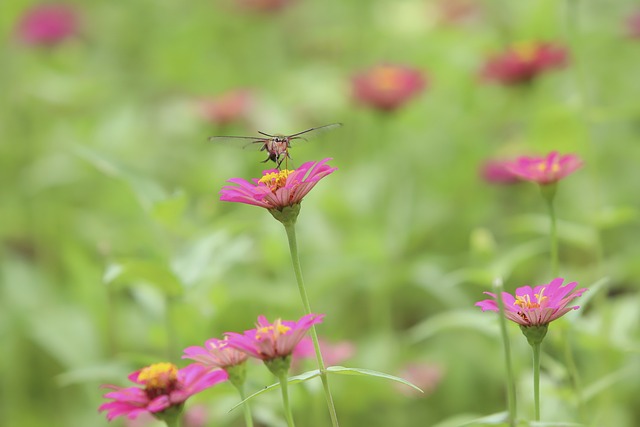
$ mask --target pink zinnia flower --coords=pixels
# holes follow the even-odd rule
[[[352,79],[353,97],[360,103],[384,111],[391,111],[397,109],[422,92],[427,83],[425,78],[420,71],[405,66],[391,65],[386,64],[376,66],[353,77]]]
[[[286,207],[300,204],[302,200],[320,180],[336,170],[325,163],[332,159],[328,158],[318,162],[309,162],[305,163],[295,170],[282,170],[272,169],[264,171],[261,179],[253,179],[253,184],[241,178],[234,178],[227,181],[238,185],[222,187],[220,200],[224,201],[244,203],[261,207],[271,210],[281,210]]]
[[[487,160],[482,166],[480,172],[482,178],[489,183],[502,184],[512,184],[520,182],[520,178],[509,170],[507,166],[509,162],[498,160]]]
[[[31,45],[55,45],[70,37],[74,36],[78,31],[78,22],[76,12],[70,5],[60,4],[40,4],[32,7],[25,12],[18,23],[15,31],[18,39],[24,43]]]
[[[242,364],[247,360],[248,355],[230,346],[227,339],[221,340],[213,338],[206,341],[203,347],[194,346],[184,349],[183,359],[191,359],[197,362],[197,363],[210,369],[225,369]]]
[[[248,355],[265,361],[269,361],[278,358],[285,358],[291,354],[310,328],[315,324],[322,322],[324,315],[312,314],[303,316],[299,321],[283,321],[279,318],[273,323],[269,323],[264,316],[259,316],[257,324],[255,329],[248,330],[241,334],[230,332],[226,334],[228,338],[229,346],[233,347],[248,354]]]
[[[324,361],[327,366],[337,365],[350,358],[355,354],[355,345],[351,342],[347,341],[343,341],[335,343],[330,343],[319,337],[319,343]],[[297,359],[310,358],[316,357],[315,349],[311,337],[305,336],[295,348],[292,354],[294,361]]]
[[[505,164],[505,168],[514,175],[524,180],[535,182],[541,185],[546,185],[554,183],[574,172],[582,166],[582,160],[577,156],[573,154],[561,155],[554,151],[543,157],[529,157],[525,156],[517,158],[516,160]]]
[[[441,381],[443,374],[443,369],[437,365],[425,363],[413,363],[406,365],[399,375],[400,377],[405,379],[422,389],[424,393],[421,393],[413,388],[398,383],[394,384],[399,391],[408,396],[423,397],[432,393]]]
[[[540,74],[549,70],[566,66],[568,54],[565,48],[550,43],[540,42],[528,42],[513,45],[502,53],[489,58],[482,71],[482,76],[487,80],[492,80],[507,85],[511,85],[531,82],[536,77]]]
[[[107,411],[107,419],[110,421],[117,417],[126,415],[130,419],[134,419],[142,413],[148,413],[161,418],[164,411],[172,407],[180,407],[191,396],[201,391],[227,379],[227,373],[222,370],[212,371],[199,365],[194,364],[178,370],[176,366],[170,363],[157,363],[132,373],[127,378],[142,387],[133,387],[123,388],[112,385],[102,386],[114,390],[107,393],[102,397],[113,400],[100,406],[98,411]]]
[[[248,89],[239,89],[230,91],[213,98],[204,98],[197,101],[198,110],[201,117],[210,122],[220,126],[226,125],[235,121],[246,119],[249,112],[254,102],[253,94]]]
[[[524,327],[544,326],[572,310],[576,310],[580,306],[567,306],[572,300],[582,295],[588,289],[582,288],[572,292],[577,286],[577,282],[571,282],[563,286],[563,278],[556,278],[548,284],[533,287],[527,286],[517,288],[514,296],[506,292],[501,293],[506,317]],[[474,304],[484,310],[499,312],[495,294],[488,292],[483,293],[493,298],[478,302]]]
[[[626,28],[628,36],[632,38],[640,38],[640,10],[637,10],[627,18],[626,23]]]

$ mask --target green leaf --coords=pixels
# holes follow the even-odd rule
[[[387,379],[401,383],[413,388],[422,393],[424,393],[423,390],[418,387],[410,382],[404,379],[388,374],[372,370],[360,368],[350,368],[339,366],[331,366],[326,369],[328,373],[334,373],[344,375],[353,375],[370,376]]]

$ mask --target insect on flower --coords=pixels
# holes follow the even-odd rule
[[[269,134],[259,131],[260,136],[253,137],[249,136],[213,136],[208,139],[213,142],[237,144],[238,143],[243,144],[243,148],[252,147],[258,147],[260,151],[267,151],[268,157],[263,162],[273,161],[276,165],[276,168],[280,169],[281,163],[291,158],[289,151],[292,141],[300,139],[305,141],[309,138],[325,131],[333,129],[342,126],[342,123],[334,123],[326,125],[312,128],[291,135]]]

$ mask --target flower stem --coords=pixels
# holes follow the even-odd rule
[[[295,225],[295,221],[283,222],[287,235],[293,267],[305,312],[308,315],[312,313],[306,290],[304,285],[298,252]],[[316,330],[314,324],[310,330],[315,351],[320,374],[332,424],[333,427],[338,427],[339,425],[336,412],[328,382],[328,378],[321,352]]]
[[[510,352],[510,343],[508,338],[504,306],[504,302],[502,299],[503,286],[501,278],[496,278],[494,282],[494,289],[495,293],[498,297],[497,302],[499,309],[499,319],[500,329],[504,347],[507,382],[508,408],[509,416],[509,425],[512,427],[516,426],[517,411],[515,383]]]
[[[290,406],[289,402],[288,391],[288,380],[286,371],[282,371],[279,376],[279,380],[281,388],[283,403],[284,410],[287,423],[288,427],[295,427],[295,426]]]
[[[253,423],[251,411],[249,402],[247,401],[246,401],[242,404],[246,427],[253,427]],[[234,384],[234,385],[238,391],[241,401],[245,400],[245,395],[243,387]]]
[[[540,395],[539,391],[540,363],[540,343],[532,344],[533,356],[533,378],[534,400],[534,421],[540,421]]]

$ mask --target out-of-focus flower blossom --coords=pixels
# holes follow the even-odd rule
[[[489,183],[500,184],[512,184],[520,182],[520,178],[509,170],[507,167],[507,161],[495,160],[487,160],[482,166],[480,172],[482,178]]]
[[[203,119],[220,126],[224,126],[237,121],[241,121],[246,119],[254,103],[254,97],[251,91],[244,89],[239,89],[224,93],[216,97],[208,98],[204,98],[197,100],[197,107],[199,114]]]
[[[75,36],[78,32],[78,17],[75,10],[71,5],[50,3],[52,4],[42,4],[36,5],[25,11],[19,21],[15,30],[17,38],[23,43],[31,45],[55,45],[71,37]]]
[[[441,380],[443,375],[443,371],[442,368],[436,365],[425,363],[412,363],[405,366],[399,374],[398,376],[410,382],[423,390],[424,394],[413,388],[399,383],[394,384],[397,390],[408,396],[419,397],[426,396],[434,392]]]
[[[563,286],[564,279],[556,278],[548,284],[540,285],[534,287],[526,286],[517,288],[514,296],[506,292],[502,292],[502,300],[504,304],[505,316],[510,320],[524,327],[545,326],[572,310],[576,310],[580,306],[567,306],[572,300],[582,295],[588,289],[582,288],[575,291],[577,282],[571,282]],[[495,293],[483,292],[493,298],[478,302],[474,304],[484,311],[491,311],[500,312]]]
[[[517,158],[515,161],[505,163],[505,167],[509,172],[523,180],[535,182],[541,185],[545,185],[552,184],[569,175],[581,167],[583,163],[578,156],[573,154],[561,155],[554,151],[543,157],[529,157],[525,156]]]
[[[305,163],[295,170],[282,170],[272,169],[264,171],[261,179],[253,179],[253,184],[241,178],[234,178],[227,181],[238,185],[222,187],[220,200],[224,201],[244,203],[262,207],[271,211],[276,210],[280,211],[284,208],[300,204],[302,200],[321,179],[337,170],[325,164],[332,159],[328,158],[318,162],[309,162]]]
[[[112,400],[99,407],[99,411],[107,411],[107,419],[110,421],[119,416],[126,416],[130,419],[134,419],[142,413],[150,413],[156,417],[162,419],[163,413],[173,408],[179,411],[186,400],[191,396],[201,391],[227,379],[227,373],[222,370],[212,371],[199,365],[194,364],[178,370],[176,366],[170,363],[157,363],[136,371],[129,375],[128,379],[139,386],[123,388],[112,385],[106,385],[102,387],[113,389],[102,397]]]
[[[636,38],[640,39],[640,10],[637,10],[630,15],[626,20],[626,29],[628,36],[632,38]]]
[[[238,4],[242,7],[251,10],[259,12],[275,12],[280,10],[284,8],[293,2],[293,0],[237,0]]]
[[[185,427],[206,427],[209,416],[208,411],[206,406],[202,404],[198,404],[190,407],[185,411],[183,418],[182,425]]]
[[[482,71],[482,75],[486,80],[495,81],[507,85],[512,85],[526,83],[530,82],[540,74],[550,70],[564,67],[567,63],[568,59],[568,54],[565,48],[555,44],[544,42],[526,42],[513,45],[500,54],[490,57],[484,66]]]
[[[355,345],[351,342],[347,341],[343,341],[335,343],[330,343],[319,337],[319,343],[324,362],[328,366],[337,365],[350,358],[355,354]],[[310,336],[305,336],[299,343],[294,350],[292,354],[294,362],[297,359],[312,358],[316,357],[313,341]]]
[[[226,369],[244,363],[248,358],[247,354],[229,346],[228,340],[221,340],[213,338],[206,341],[203,347],[194,346],[184,349],[183,359],[191,359],[200,364],[211,369]]]
[[[269,323],[267,319],[263,316],[259,316],[255,329],[248,330],[241,334],[230,332],[226,334],[228,338],[229,346],[233,347],[248,354],[250,356],[264,361],[268,361],[279,358],[286,358],[291,354],[310,328],[315,324],[322,322],[324,315],[312,314],[303,316],[299,321],[285,321],[278,319],[273,323]]]
[[[478,19],[483,13],[480,2],[477,0],[437,0],[433,6],[437,15],[438,20],[444,24],[461,24]]]
[[[427,83],[426,79],[420,71],[404,66],[384,64],[373,67],[359,74],[355,75],[352,79],[353,97],[360,103],[380,110],[387,111],[395,110],[403,105],[423,91]]]

